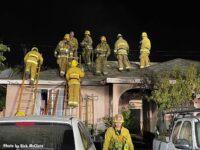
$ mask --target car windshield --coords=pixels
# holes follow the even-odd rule
[[[30,149],[47,149],[52,150],[50,149],[62,150],[66,149],[73,150],[75,149],[74,138],[72,128],[70,125],[55,123],[46,123],[26,122],[19,122],[15,123],[1,123],[0,126],[0,149]]]

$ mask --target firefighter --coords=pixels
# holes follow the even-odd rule
[[[103,36],[100,38],[101,42],[101,43],[98,44],[95,50],[96,56],[97,56],[96,63],[96,74],[98,75],[102,73],[105,75],[109,74],[108,73],[106,70],[107,57],[110,55],[110,48],[108,44],[107,43],[106,38],[107,37]]]
[[[74,37],[74,33],[72,30],[70,33],[70,45],[73,53],[73,57],[76,58],[77,58],[78,45],[78,41],[77,38]]]
[[[64,39],[59,42],[55,50],[54,55],[57,59],[57,63],[59,66],[60,72],[60,76],[64,76],[66,72],[66,68],[67,70],[69,59],[68,61],[70,49],[71,48],[69,43],[70,39],[70,38],[69,34],[65,34],[64,37]]]
[[[82,42],[81,41],[81,46],[83,50],[82,55],[83,59],[85,63],[85,65],[89,67],[91,64],[91,55],[93,52],[93,45],[92,47],[93,42],[91,36],[91,34],[89,30],[86,30],[85,32],[85,36]]]
[[[114,127],[109,127],[106,132],[105,135],[105,140],[103,146],[103,150],[134,150],[134,148],[130,134],[128,129],[124,127],[123,128],[124,119],[122,115],[120,114],[116,114],[114,118]]]
[[[24,58],[24,62],[26,66],[25,67],[25,72],[26,76],[30,76],[29,75],[31,76],[30,84],[34,84],[35,78],[37,72],[37,68],[40,67],[38,66],[43,64],[43,58],[41,54],[39,52],[37,47],[33,47],[25,56]]]
[[[69,68],[66,75],[66,79],[68,83],[68,105],[71,107],[77,107],[79,103],[80,86],[80,78],[84,77],[84,71],[83,71],[79,68],[77,67],[78,63],[76,60],[72,60],[71,67],[72,68]]]
[[[148,37],[146,32],[142,32],[142,35],[141,36],[142,40],[140,42],[140,58],[139,56],[140,60],[140,67],[141,69],[147,67],[151,66],[150,65],[149,54],[150,56],[151,43]]]
[[[129,48],[129,46],[126,40],[124,39],[123,38],[121,34],[118,34],[117,36],[118,40],[115,42],[114,51],[115,55],[117,56],[118,62],[118,67],[119,71],[122,71],[124,68],[124,66],[126,70],[130,70],[131,66],[128,58]]]
[[[10,52],[10,47],[8,47],[8,46],[3,44],[3,41],[0,41],[0,66],[4,66],[3,61],[7,60],[6,59],[6,58],[3,54],[6,52]]]

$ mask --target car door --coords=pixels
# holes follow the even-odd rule
[[[192,137],[192,125],[190,121],[185,120],[185,121],[176,122],[178,123],[176,124],[172,134],[172,139],[170,140],[169,149],[172,150],[170,149],[175,150],[180,150],[176,148],[175,147],[175,143],[177,139],[184,139],[188,141],[191,146],[193,146]]]
[[[176,150],[175,146],[174,145],[175,141],[180,137],[178,137],[182,123],[182,121],[178,121],[175,125],[172,131],[171,137],[168,145],[168,150]]]

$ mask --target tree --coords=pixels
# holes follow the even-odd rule
[[[173,108],[179,106],[184,106],[190,103],[192,98],[192,94],[195,93],[199,93],[200,91],[200,76],[197,72],[197,70],[194,64],[191,64],[188,68],[184,69],[176,68],[170,73],[168,70],[164,75],[159,73],[154,76],[153,83],[153,87],[150,98],[148,99],[153,100],[158,104],[159,109],[168,109]]]

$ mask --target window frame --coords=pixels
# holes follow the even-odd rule
[[[92,140],[88,131],[88,130],[82,122],[78,122],[78,127],[81,138],[83,145],[84,149],[87,150],[91,148],[93,144]],[[84,141],[86,141],[86,145],[85,142]]]

